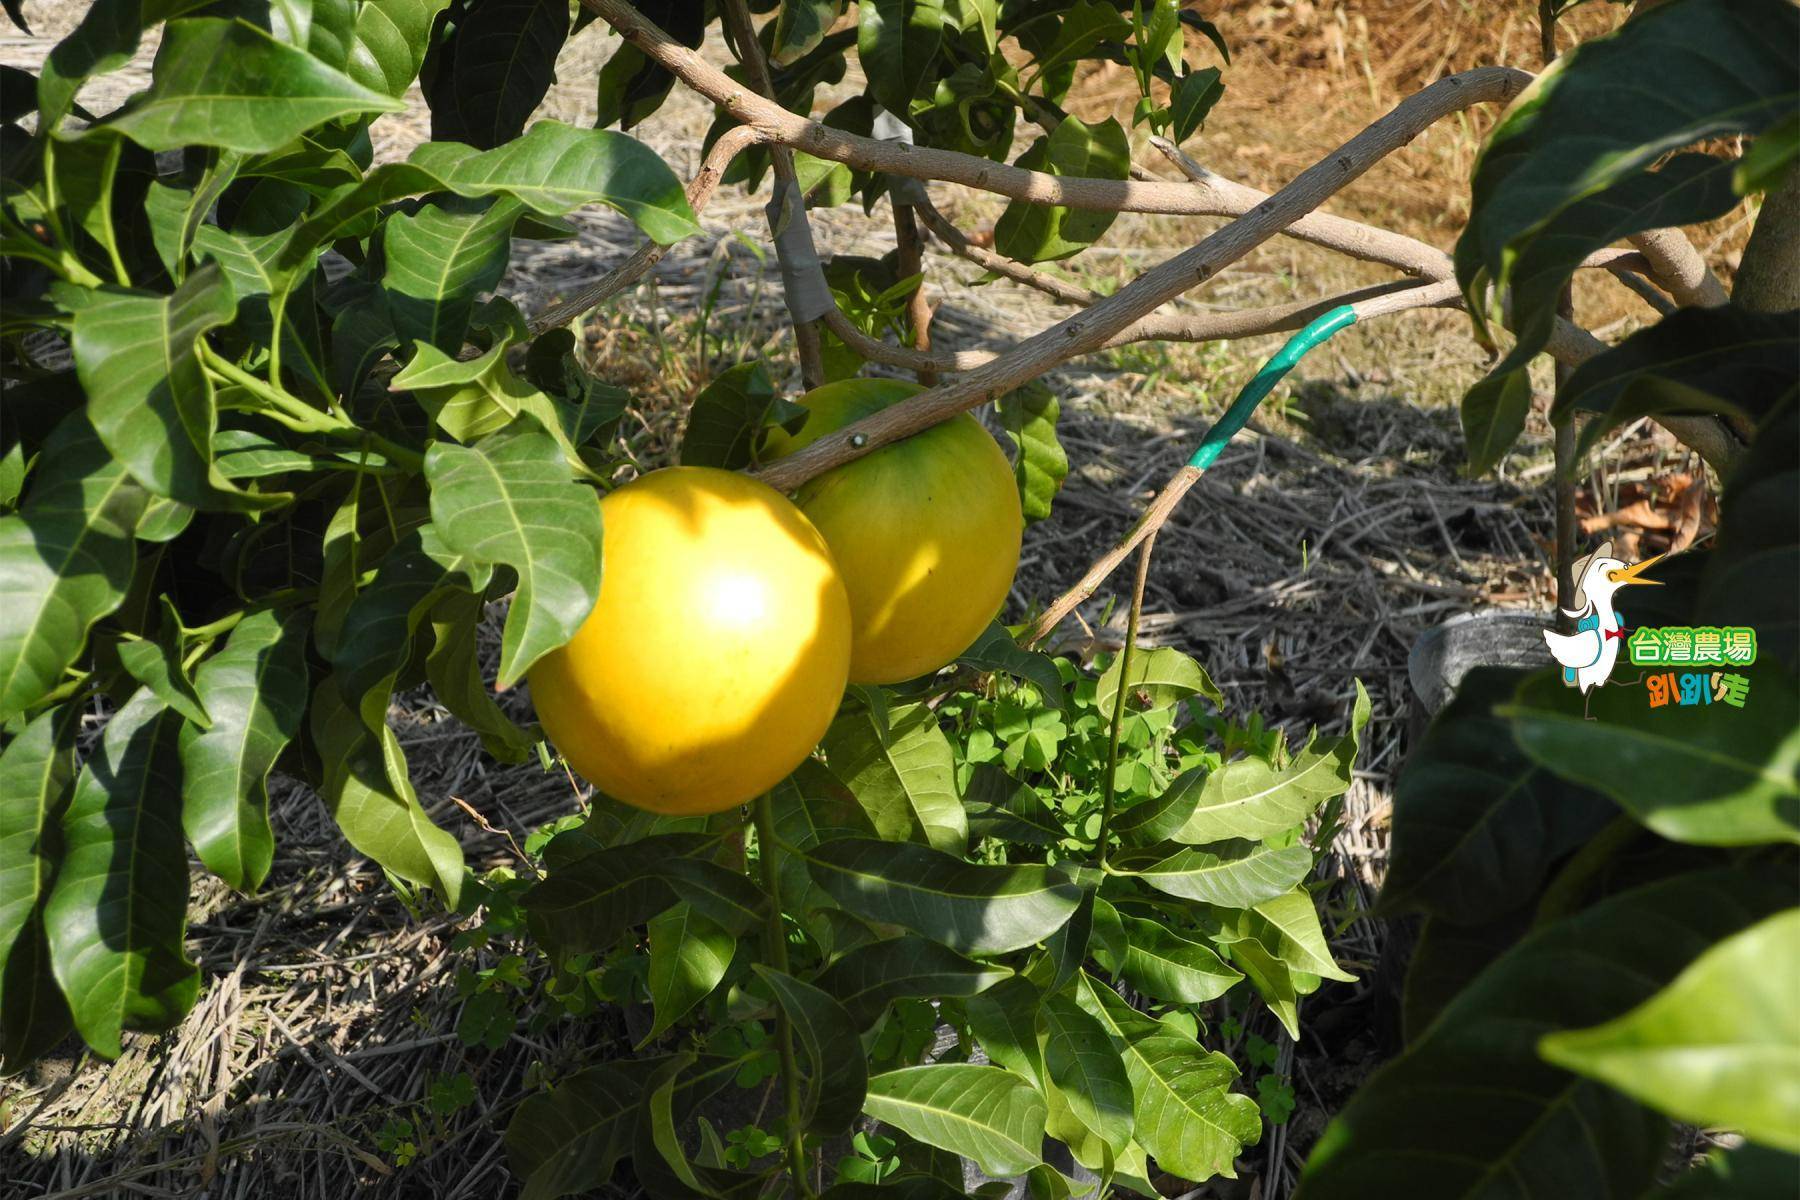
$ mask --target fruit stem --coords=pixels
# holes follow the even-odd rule
[[[775,834],[771,794],[765,792],[754,801],[754,820],[765,889],[769,896],[769,908],[764,930],[764,953],[771,966],[784,974],[790,973],[782,911],[779,866],[779,844]],[[801,1118],[800,1080],[792,1026],[785,1010],[777,1005],[778,1039],[786,1114],[786,1152],[788,1172],[796,1194],[804,1200],[812,1200],[814,1194],[807,1180],[807,1162]]]
[[[1104,871],[1107,865],[1108,847],[1116,794],[1116,768],[1122,729],[1122,716],[1128,701],[1128,679],[1139,628],[1148,572],[1156,536],[1154,528],[1146,536],[1141,546],[1138,565],[1128,617],[1126,637],[1119,661],[1119,680],[1109,732],[1106,773],[1103,783],[1103,800],[1100,825],[1095,846],[1099,867]]]

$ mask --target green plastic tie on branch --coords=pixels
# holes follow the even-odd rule
[[[1226,412],[1209,430],[1189,461],[1189,465],[1201,470],[1209,468],[1230,440],[1241,430],[1260,403],[1305,354],[1357,320],[1353,307],[1344,304],[1320,316],[1299,331],[1275,354],[1268,359],[1257,373],[1241,390]]]

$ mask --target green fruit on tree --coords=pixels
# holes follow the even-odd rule
[[[966,649],[998,613],[1007,596],[1019,559],[1023,519],[1012,467],[999,445],[972,415],[965,413],[817,476],[798,491],[796,501],[827,541],[848,591],[852,622],[851,683],[886,684],[914,678],[945,666]],[[799,398],[809,415],[797,433],[774,430],[767,441],[765,458],[779,458],[920,390],[919,385],[893,380],[855,379],[825,385]]]

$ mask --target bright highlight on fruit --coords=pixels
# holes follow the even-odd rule
[[[797,508],[774,490],[741,474],[709,468],[674,467],[656,471],[613,491],[602,500],[603,564],[598,603],[573,640],[534,666],[529,677],[537,713],[552,742],[575,769],[604,793],[638,807],[666,814],[710,814],[747,801],[778,783],[805,759],[828,727],[844,690],[851,643],[849,602],[824,540]]]
[[[1011,464],[997,443],[973,416],[966,413],[818,476],[800,489],[795,500],[828,543],[848,591],[853,635],[849,678],[853,683],[886,684],[911,679],[943,667],[963,652],[998,613],[1010,588],[1019,560],[1023,518]],[[828,384],[799,398],[811,414],[797,435],[776,430],[768,440],[766,458],[778,458],[922,389],[902,381],[857,379]]]

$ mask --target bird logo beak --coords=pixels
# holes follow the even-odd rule
[[[1608,571],[1608,579],[1617,584],[1628,585],[1661,586],[1663,582],[1639,577],[1642,573],[1667,555],[1657,555],[1643,560],[1630,567]]]

